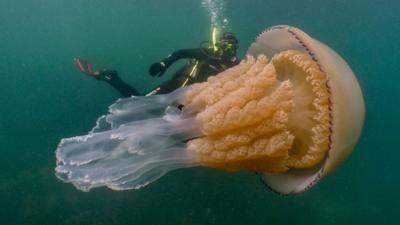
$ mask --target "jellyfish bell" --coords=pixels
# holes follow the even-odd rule
[[[307,168],[292,169],[283,173],[263,173],[262,178],[266,185],[276,192],[284,194],[299,193],[307,190],[317,183],[321,178],[334,170],[341,162],[347,158],[356,145],[362,129],[364,120],[364,102],[361,90],[357,80],[347,63],[333,50],[324,44],[314,39],[304,32],[297,28],[285,25],[280,25],[269,28],[259,35],[255,42],[248,49],[247,54],[255,56],[262,54],[271,57],[283,51],[294,49],[310,56],[318,65],[320,72],[326,75],[326,87],[328,94],[329,104],[328,108],[329,112],[329,141],[327,153],[318,165]],[[281,79],[296,79],[287,75]],[[283,71],[281,75],[286,74]]]
[[[85,192],[95,187],[106,186],[115,190],[138,189],[154,181],[169,171],[180,168],[199,166],[209,167],[230,171],[244,170],[262,173],[263,179],[275,191],[286,194],[304,191],[313,185],[323,176],[332,170],[350,153],[356,142],[361,131],[364,113],[363,99],[357,81],[345,62],[329,48],[314,40],[298,29],[285,26],[279,26],[265,31],[248,50],[249,56],[238,65],[208,79],[207,81],[189,86],[165,95],[133,97],[119,100],[109,108],[108,114],[99,118],[96,127],[87,135],[63,139],[58,146],[56,153],[57,161],[56,174],[62,181],[70,182]]]

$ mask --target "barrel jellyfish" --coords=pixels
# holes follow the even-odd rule
[[[70,182],[80,190],[87,191],[95,187],[106,186],[115,190],[138,189],[156,180],[169,171],[180,168],[200,166],[213,168],[232,172],[242,170],[256,172],[260,175],[265,184],[278,193],[287,194],[300,193],[307,190],[339,165],[351,152],[356,144],[362,129],[364,118],[364,103],[360,87],[355,76],[347,64],[335,51],[296,28],[288,26],[275,26],[264,31],[249,48],[246,58],[238,65],[210,78],[205,82],[195,84],[164,95],[138,96],[122,99],[110,106],[107,114],[99,118],[96,125],[87,135],[62,139],[56,151],[57,162],[56,173],[57,177],[66,182]]]

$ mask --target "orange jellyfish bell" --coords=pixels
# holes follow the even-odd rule
[[[247,54],[255,56],[262,54],[270,57],[288,50],[295,50],[307,54],[318,66],[318,73],[325,75],[324,86],[327,96],[327,106],[324,110],[329,115],[327,123],[325,125],[328,132],[317,131],[314,135],[328,135],[328,144],[324,146],[326,153],[318,164],[311,167],[301,168],[294,168],[282,173],[263,173],[262,178],[266,185],[276,192],[283,194],[299,193],[307,190],[317,183],[321,178],[335,169],[342,161],[346,159],[356,145],[363,126],[365,110],[363,96],[359,85],[357,79],[348,65],[336,52],[324,44],[314,39],[301,30],[297,28],[285,25],[280,25],[269,28],[259,35],[255,42],[248,49]],[[293,121],[290,128],[296,132],[304,134],[304,127],[308,119],[299,117],[299,114],[291,113],[288,119]],[[286,79],[295,81],[299,77],[295,77],[296,73],[287,68],[283,68],[277,72],[279,79]],[[293,148],[301,149],[305,147],[304,140],[299,140],[303,143],[296,143],[295,137]],[[315,108],[316,104],[310,102],[309,106],[303,105],[305,107]],[[297,95],[298,102],[302,102],[301,96]],[[314,150],[309,148],[304,151],[312,152]],[[292,150],[294,155],[298,154]],[[302,139],[301,135],[298,139]]]

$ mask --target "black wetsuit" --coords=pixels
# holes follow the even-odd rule
[[[128,97],[134,95],[136,95],[137,96],[141,94],[134,88],[130,85],[123,81],[118,75],[118,74],[116,70],[102,70],[104,71],[100,71],[99,79],[100,79],[108,83],[117,90],[125,97]]]
[[[176,51],[161,61],[165,64],[165,69],[166,69],[175,62],[180,59],[193,59],[191,62],[174,74],[172,78],[153,89],[152,94],[161,94],[168,93],[180,87],[189,85],[195,83],[206,81],[209,76],[215,75],[239,63],[239,61],[236,56],[236,52],[232,51],[226,51],[222,53],[216,52],[209,48],[197,48],[193,49],[185,49]],[[130,85],[124,82],[118,75],[117,71],[113,70],[105,70],[100,72],[100,79],[105,81],[111,85],[121,93],[125,98],[133,95],[141,95],[137,90]],[[196,70],[191,74],[193,67],[197,62]]]

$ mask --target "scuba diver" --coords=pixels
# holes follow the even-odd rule
[[[195,83],[206,81],[209,76],[215,75],[239,63],[240,62],[236,55],[238,47],[238,40],[232,33],[228,32],[223,33],[219,39],[216,38],[216,28],[213,28],[213,38],[212,45],[208,47],[204,47],[189,49],[184,49],[176,51],[160,61],[151,65],[149,69],[149,74],[154,77],[161,77],[172,64],[180,59],[190,59],[188,63],[174,74],[171,79],[163,83],[146,95],[163,94],[168,93],[178,88],[186,86]],[[108,83],[117,90],[125,97],[129,97],[133,95],[137,96],[142,95],[135,88],[123,81],[115,70],[107,70],[109,69],[97,70],[93,69],[92,65],[85,60],[75,57],[74,62],[78,67],[81,72]],[[208,43],[209,42],[204,42],[201,44]]]

